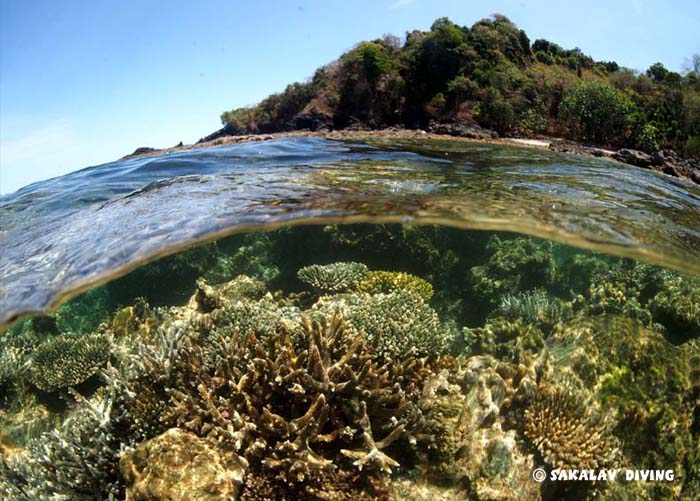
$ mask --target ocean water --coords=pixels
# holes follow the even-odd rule
[[[0,199],[0,499],[19,499],[698,499],[700,488],[700,188],[667,176],[602,160],[521,148],[443,140],[373,140],[355,143],[306,138],[271,141],[119,161],[32,185]]]

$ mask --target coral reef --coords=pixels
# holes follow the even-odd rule
[[[312,265],[301,268],[297,274],[299,279],[321,293],[334,293],[346,291],[354,288],[363,278],[368,272],[367,266],[361,263],[351,262],[338,262],[326,265]]]
[[[541,330],[534,324],[526,323],[519,318],[512,322],[500,318],[496,318],[488,322],[485,326],[476,328],[464,328],[463,333],[465,349],[465,353],[471,355],[480,355],[487,354],[510,360],[520,360],[524,353],[537,354],[544,346],[544,336]]]
[[[350,309],[347,319],[354,328],[365,333],[368,341],[379,354],[386,357],[401,356],[412,351],[419,356],[428,356],[440,354],[446,349],[448,342],[447,336],[440,323],[437,313],[415,292],[399,289],[388,294],[377,294],[366,298]]]
[[[417,276],[410,274],[401,272],[381,271],[371,271],[361,280],[357,286],[357,291],[371,294],[384,293],[390,293],[398,289],[416,292],[419,295],[427,302],[432,298],[434,292],[431,284]]]
[[[699,280],[649,265],[577,251],[527,238],[492,237],[484,248],[486,236],[431,227],[387,225],[313,228],[234,237],[188,256],[199,263],[170,260],[115,287],[104,287],[65,306],[57,314],[24,321],[0,336],[0,498],[21,500],[164,499],[514,499],[632,499],[697,498],[700,491],[700,348],[698,333]],[[600,468],[619,465],[645,469],[672,468],[676,474],[674,482],[623,483],[532,482],[532,468]],[[168,272],[188,268],[166,308],[140,299],[118,305],[109,293],[129,284],[123,298],[140,297],[140,280]],[[339,261],[327,266],[305,264],[329,261],[328,248]],[[312,289],[299,292],[297,277]],[[104,318],[107,303],[115,314]],[[302,243],[318,237],[307,250]],[[90,300],[98,309],[90,317]]]
[[[106,336],[99,334],[81,336],[71,335],[61,335],[47,341],[38,346],[33,352],[29,360],[29,379],[36,387],[44,391],[52,391],[76,385],[84,381],[97,372],[100,367],[104,366],[110,355],[110,341]]]
[[[619,441],[620,462],[640,468],[672,468],[678,478],[683,478],[685,482],[693,482],[698,473],[692,468],[694,451],[692,425],[697,399],[692,390],[691,349],[674,346],[659,332],[646,327],[636,320],[619,316],[604,315],[591,318],[575,319],[560,328],[547,341],[547,347],[556,365],[581,381],[588,387],[596,389],[595,397],[603,408],[610,409],[614,418],[613,432]],[[682,484],[676,480],[674,483],[653,483],[646,487],[647,495],[653,498],[677,497]]]
[[[203,276],[208,282],[216,284],[225,283],[240,275],[246,275],[269,284],[278,278],[281,272],[280,268],[275,261],[274,256],[275,248],[279,245],[279,241],[284,239],[279,229],[277,232],[236,235],[217,241],[219,252],[214,265],[205,271]]]
[[[227,299],[228,283],[214,289],[201,281],[193,298],[182,310],[174,310],[150,341],[134,349],[122,370],[111,374],[125,398],[124,405],[131,424],[129,435],[141,443],[174,427],[205,440],[216,454],[234,453],[249,464],[252,478],[246,479],[241,497],[252,499],[266,492],[312,498],[315,492],[335,492],[350,499],[361,493],[384,493],[384,479],[417,444],[423,419],[419,402],[423,380],[431,373],[424,361],[409,354],[384,361],[366,340],[363,332],[352,329],[338,313],[331,316],[318,312],[312,317],[300,316],[299,329],[290,331],[282,320],[269,330],[242,330],[230,321],[231,308],[242,301]],[[390,451],[402,451],[397,458]]]
[[[681,276],[670,272],[664,272],[661,290],[649,301],[649,308],[653,316],[654,321],[664,325],[673,338],[674,342],[681,342],[694,338],[700,337],[700,279]]]
[[[506,421],[503,412],[507,407],[506,402],[517,389],[513,382],[503,378],[499,373],[497,361],[491,357],[473,356],[458,366],[444,370],[425,384],[422,403],[426,413],[426,433],[432,437],[431,443],[421,464],[429,481],[443,487],[458,488],[462,499],[486,500],[499,499],[511,500],[524,499],[540,500],[539,485],[531,481],[531,472],[534,466],[533,455],[523,449],[515,429],[506,429]]]

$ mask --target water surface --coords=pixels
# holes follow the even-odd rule
[[[0,325],[6,325],[21,314],[55,308],[61,301],[151,260],[199,242],[242,230],[269,229],[287,224],[349,222],[401,222],[432,223],[469,228],[516,231],[582,247],[634,257],[692,274],[700,274],[700,187],[654,172],[592,158],[523,148],[446,140],[374,140],[367,144],[347,143],[314,138],[295,138],[173,153],[160,156],[128,159],[86,169],[32,185],[0,198]]]

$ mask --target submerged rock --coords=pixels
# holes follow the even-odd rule
[[[126,501],[158,501],[162,500],[181,501],[196,499],[204,501],[211,500],[236,499],[244,481],[248,466],[246,461],[233,452],[224,452],[215,448],[205,440],[180,429],[174,428],[157,437],[138,445],[135,449],[123,453],[120,460],[120,469],[126,485]]]

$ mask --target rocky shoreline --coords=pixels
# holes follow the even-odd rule
[[[370,137],[395,138],[413,138],[444,139],[512,145],[590,156],[600,157],[656,171],[700,185],[700,158],[684,158],[672,150],[661,150],[651,154],[636,150],[624,148],[615,150],[581,144],[567,139],[545,136],[529,136],[501,137],[495,132],[478,126],[455,123],[431,123],[427,130],[393,127],[377,130],[370,130],[358,128],[349,128],[337,130],[300,130],[268,133],[232,134],[225,127],[193,144],[185,145],[181,143],[173,147],[159,149],[147,147],[139,147],[132,153],[121,158],[126,159],[164,154],[181,151],[284,138],[299,137],[318,137],[337,140],[354,139],[366,139]]]

